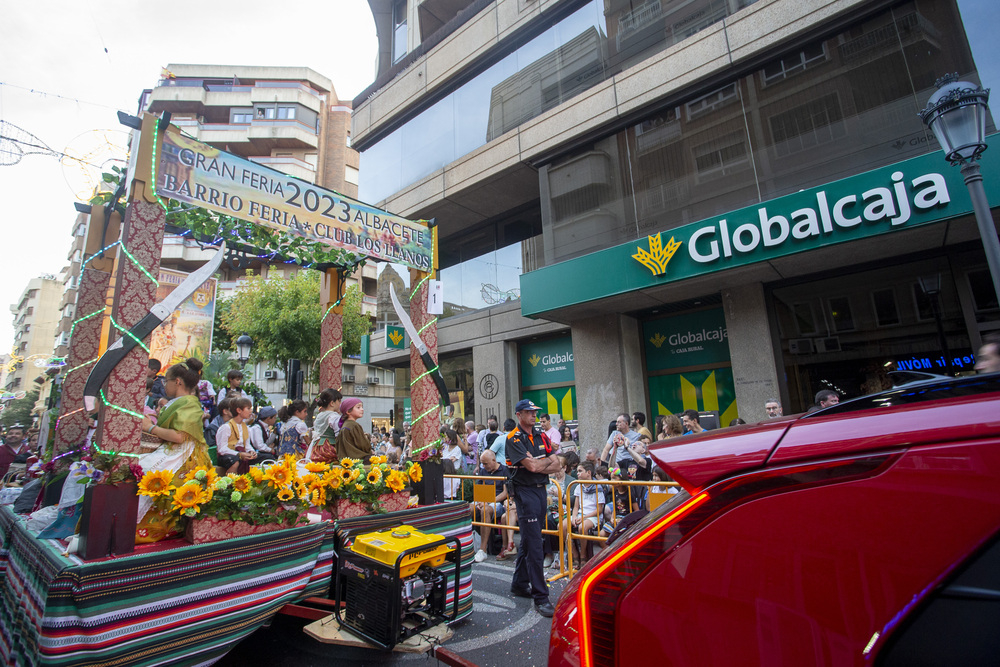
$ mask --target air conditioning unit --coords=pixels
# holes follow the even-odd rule
[[[839,337],[831,337],[821,338],[816,340],[816,347],[817,351],[822,353],[829,352],[836,352],[841,350],[841,347]]]
[[[349,383],[354,383],[355,381],[355,376],[353,375],[348,375],[345,377],[345,381]]]
[[[274,370],[264,370],[264,379],[277,379],[278,375],[278,371]]]
[[[811,338],[802,338],[798,339],[789,339],[789,352],[792,354],[809,354],[813,353],[813,343]]]
[[[372,377],[368,378],[368,383],[371,384],[375,385],[379,384],[379,378],[377,377]]]

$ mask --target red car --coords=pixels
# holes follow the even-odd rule
[[[914,383],[843,403],[816,413],[658,443],[651,455],[686,489],[640,521],[581,570],[560,596],[553,621],[549,666],[655,665],[659,666],[968,665],[1000,663],[1000,375]]]

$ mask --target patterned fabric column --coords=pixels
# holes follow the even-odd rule
[[[343,355],[342,344],[343,334],[342,305],[335,305],[340,297],[340,288],[341,276],[336,268],[326,270],[322,278],[321,295],[321,305],[324,316],[321,325],[320,391],[330,388],[340,390],[342,386],[342,377]]]
[[[431,375],[426,375],[410,388],[412,415],[414,422],[412,426],[414,449],[420,449],[439,438],[440,411],[435,409],[440,403],[438,391]],[[427,313],[427,290],[426,273],[410,269],[410,286],[419,286],[416,292],[411,295],[410,304],[410,316],[433,360],[437,362],[438,352],[437,322],[423,328],[436,317]],[[418,352],[412,344],[410,348],[411,368],[411,380],[424,374],[426,370]]]
[[[90,372],[98,357],[102,325],[105,315],[106,299],[113,261],[108,257],[104,259],[91,259],[82,271],[79,279],[75,315],[78,320],[73,328],[66,360],[66,374],[63,380],[59,418],[55,430],[55,455],[68,451],[83,443],[88,430],[88,420],[83,401],[83,391]]]
[[[158,275],[164,231],[165,215],[161,206],[141,201],[129,202],[122,233],[122,245],[119,249],[118,275],[115,286],[112,316],[119,326],[129,329],[145,316],[156,301],[156,283],[146,272],[154,276]],[[109,403],[141,414],[146,391],[145,386],[148,357],[147,351],[137,344],[113,370],[105,388],[105,394]],[[132,453],[139,451],[141,423],[138,418],[120,410],[102,405],[98,433],[100,447],[105,450]],[[111,339],[116,340],[122,333],[113,327]],[[124,254],[125,249],[133,256],[134,262]],[[149,337],[142,342],[148,345]]]

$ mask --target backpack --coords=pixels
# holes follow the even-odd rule
[[[489,448],[493,445],[494,441],[499,437],[500,433],[496,432],[498,433],[488,432],[485,437],[486,447]]]

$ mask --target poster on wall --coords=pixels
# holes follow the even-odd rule
[[[150,343],[150,357],[158,359],[164,368],[193,356],[205,360],[211,351],[216,295],[217,282],[215,278],[209,278],[190,296],[159,326],[152,333]],[[156,299],[159,303],[180,284],[190,274],[183,272],[161,268],[159,272]]]
[[[721,307],[643,322],[643,329],[647,371],[651,372],[668,369],[701,366],[729,361],[730,353],[724,313]]]
[[[731,367],[708,370],[699,370],[681,373],[655,376],[649,378],[649,394],[654,416],[679,413],[688,409],[694,409],[700,411],[718,411],[720,426],[727,426],[738,414],[735,393],[735,385]]]
[[[528,399],[540,407],[543,412],[552,415],[560,415],[562,419],[569,421],[576,420],[576,392],[575,385],[562,387],[534,390],[524,390],[521,397]]]

